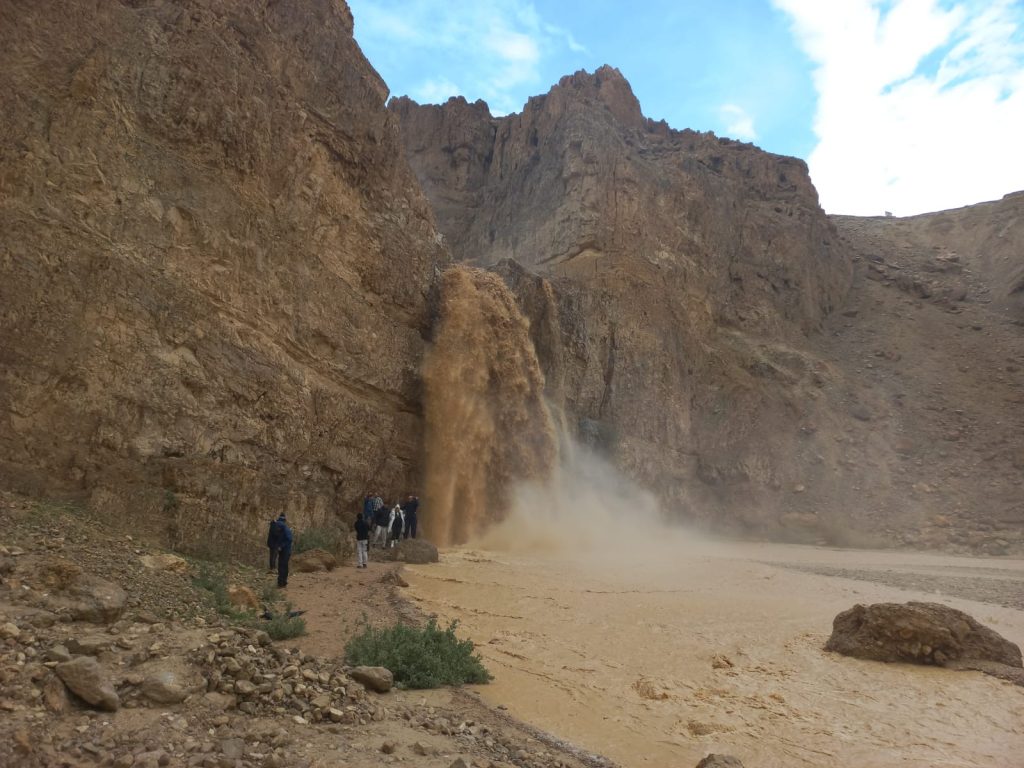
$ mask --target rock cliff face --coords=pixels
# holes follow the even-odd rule
[[[803,163],[712,135],[673,130],[643,118],[633,92],[614,68],[564,77],[547,95],[531,99],[520,114],[494,119],[483,102],[420,106],[403,97],[389,104],[401,120],[406,152],[456,258],[496,270],[516,293],[546,377],[547,394],[582,440],[607,452],[636,479],[660,494],[668,515],[728,530],[800,540],[857,545],[904,544],[999,553],[1024,551],[1021,463],[1024,459],[1022,288],[1023,196],[910,219],[825,217]]]
[[[409,160],[434,208],[438,224],[457,258],[497,269],[517,293],[545,372],[550,400],[565,410],[580,436],[610,454],[636,478],[659,493],[674,515],[747,529],[777,529],[788,507],[784,490],[807,483],[807,466],[816,438],[801,431],[831,371],[820,361],[800,350],[802,342],[843,298],[850,279],[850,256],[822,211],[802,161],[766,154],[753,146],[690,131],[675,131],[644,118],[628,84],[615,69],[564,77],[547,95],[530,100],[521,114],[493,119],[484,104],[455,99],[442,106],[419,106],[403,97],[389,106],[400,117]]]
[[[418,477],[422,423],[418,369],[429,326],[427,297],[437,262],[446,258],[426,203],[402,155],[395,118],[383,108],[388,91],[352,40],[352,18],[342,3],[325,0],[297,4],[235,0],[78,4],[9,1],[0,8],[0,348],[0,481],[8,487],[46,495],[69,493],[86,497],[97,516],[155,530],[186,550],[250,551],[269,514],[286,509],[303,526],[322,523],[359,496],[370,479],[384,489],[401,490]]]

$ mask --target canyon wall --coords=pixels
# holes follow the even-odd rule
[[[3,3],[0,18],[0,483],[31,494],[77,498],[113,526],[148,530],[184,550],[251,554],[270,516],[286,510],[300,528],[351,515],[368,484],[397,494],[421,479],[422,414],[419,367],[430,328],[428,301],[438,264],[447,260],[428,207],[402,155],[396,118],[384,109],[388,90],[352,39],[353,20],[342,2],[316,0],[299,4],[225,0],[83,4],[28,0]]]
[[[628,84],[614,68],[564,77],[547,95],[530,99],[522,113],[493,119],[484,103],[453,99],[441,106],[421,106],[403,97],[392,101],[389,108],[400,117],[408,158],[434,208],[438,224],[457,259],[498,270],[514,290],[526,315],[545,374],[549,399],[567,413],[578,437],[612,457],[636,479],[659,493],[670,516],[747,531],[777,530],[790,505],[783,490],[806,485],[817,438],[800,429],[818,408],[819,391],[832,373],[801,345],[844,298],[850,279],[850,255],[821,209],[803,161],[764,153],[751,145],[689,131],[675,131],[644,118]]]

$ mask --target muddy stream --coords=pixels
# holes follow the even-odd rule
[[[933,600],[964,610],[1019,644],[1024,644],[1024,561],[891,552],[846,551],[798,546],[701,542],[682,534],[661,532],[649,541],[628,536],[611,547],[564,542],[506,552],[463,547],[446,551],[440,565],[407,568],[411,596],[425,612],[460,620],[463,634],[474,640],[496,680],[478,689],[485,700],[536,726],[628,766],[694,765],[708,752],[732,753],[749,766],[855,766],[886,767],[1024,766],[1024,688],[977,673],[860,661],[823,652],[834,615],[858,602]]]

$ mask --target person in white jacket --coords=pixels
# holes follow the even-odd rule
[[[405,523],[405,517],[400,505],[396,502],[390,513],[388,528],[388,547],[395,547],[395,542],[401,538]]]

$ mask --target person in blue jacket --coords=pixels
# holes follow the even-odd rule
[[[293,541],[293,533],[286,521],[286,517],[283,512],[276,521],[280,532],[278,560],[278,580],[277,584],[278,588],[283,588],[287,587],[289,568],[289,563]]]
[[[277,562],[281,544],[281,530],[279,524],[279,519],[274,519],[270,521],[267,539],[267,545],[269,552],[269,563],[268,572],[271,573],[277,570]]]

